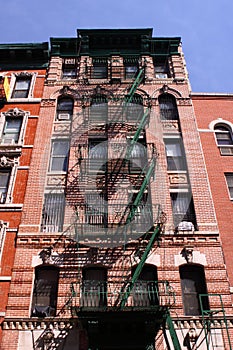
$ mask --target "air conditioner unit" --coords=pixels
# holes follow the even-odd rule
[[[194,229],[194,226],[192,222],[187,221],[183,221],[181,222],[180,222],[177,228],[178,228],[178,231],[192,231],[193,233]]]
[[[70,118],[70,114],[68,113],[62,113],[58,115],[58,120],[69,120]]]
[[[166,79],[168,77],[166,73],[156,73],[155,77],[156,75],[156,78],[162,79]]]
[[[220,151],[222,155],[232,155],[233,153],[233,148],[231,147],[220,147]]]

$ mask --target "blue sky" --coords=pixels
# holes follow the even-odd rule
[[[182,44],[193,92],[220,92],[233,93],[233,47],[232,43],[233,25],[232,15],[233,11],[233,2],[229,0],[168,0],[164,1],[152,0],[115,0],[41,0],[37,2],[26,0],[1,0],[0,43],[26,42],[38,42],[49,41],[49,37],[76,37],[76,29],[89,28],[153,28],[153,36],[168,37],[178,36],[182,38]]]

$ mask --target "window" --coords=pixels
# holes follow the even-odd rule
[[[187,316],[191,316],[200,315],[201,313],[199,297],[200,294],[207,294],[207,290],[204,269],[202,266],[194,265],[184,265],[179,268],[180,275],[182,292],[182,296],[184,308],[184,314]],[[208,296],[202,298],[202,303],[205,310],[209,310]]]
[[[64,218],[65,206],[65,197],[64,193],[47,193],[44,197],[44,204],[42,214],[41,232],[61,232],[63,229]]]
[[[0,169],[0,203],[5,203],[6,201],[8,189],[10,177],[11,171],[10,169]]]
[[[72,98],[67,97],[63,97],[59,99],[58,98],[57,109],[57,119],[62,121],[69,120],[70,120],[73,113],[73,105],[74,103]]]
[[[93,64],[91,78],[94,79],[104,79],[108,78],[108,63],[106,58],[93,58]]]
[[[75,79],[77,75],[77,68],[76,59],[74,58],[70,58],[68,59],[64,59],[62,70],[62,79]]]
[[[16,76],[15,86],[14,87],[12,95],[12,98],[27,98],[29,93],[31,81],[32,76],[21,75],[23,76]]]
[[[168,63],[166,58],[160,57],[156,57],[154,60],[154,65],[155,77],[161,79],[163,79],[168,78],[169,74]]]
[[[151,265],[144,265],[142,270],[137,280],[134,285],[132,293],[133,293],[133,300],[134,306],[147,306],[158,305],[158,286],[157,284],[158,280],[157,269],[155,266]],[[136,269],[136,267],[135,266],[132,270],[132,277]]]
[[[174,96],[173,96],[169,94],[163,94],[159,96],[159,104],[160,110],[161,120],[178,120],[178,112],[176,104],[176,100],[175,100]]]
[[[228,173],[230,174],[225,174],[226,179],[228,187],[230,198],[232,201],[233,199],[233,173]]]
[[[186,170],[186,164],[185,157],[182,145],[181,144],[181,140],[165,140],[166,153],[167,159],[167,170],[171,171]]]
[[[217,144],[219,147],[220,151],[222,155],[233,155],[233,140],[231,131],[229,127],[224,125],[216,125],[214,129],[215,131],[215,133]]]
[[[125,75],[125,79],[131,79],[135,78],[138,72],[139,67],[138,64],[138,58],[133,57],[131,58],[124,58]]]
[[[186,192],[179,192],[177,193],[171,193],[172,206],[173,214],[173,218],[175,227],[177,227],[180,222],[185,221],[192,222],[195,227],[196,227],[196,219],[193,201],[191,196],[190,193]]]
[[[2,138],[1,142],[5,144],[14,144],[18,143],[20,132],[22,124],[22,118],[18,117],[19,118],[11,117],[6,117],[6,119],[2,136]]]
[[[33,294],[32,303],[32,312],[31,316],[38,317],[44,317],[55,316],[56,314],[57,297],[58,287],[59,270],[55,267],[45,266],[40,266],[35,269],[35,277]]]
[[[143,116],[144,111],[143,104],[143,100],[141,96],[137,94],[134,94],[133,97],[130,102],[127,103],[127,120],[131,120],[135,122],[140,121]]]
[[[89,268],[84,268],[83,273],[83,278],[81,295],[80,306],[89,307],[103,307],[107,305],[107,272],[106,268],[102,267],[87,267]]]
[[[105,123],[108,117],[108,103],[107,98],[103,95],[96,95],[92,98],[91,102],[90,115],[90,121],[93,122],[103,122]]]
[[[52,141],[52,150],[51,154],[50,171],[54,172],[59,171],[67,171],[68,162],[69,146],[69,141],[65,140],[55,140],[57,141]]]

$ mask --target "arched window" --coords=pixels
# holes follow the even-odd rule
[[[73,113],[73,108],[74,102],[72,98],[66,97],[62,97],[58,99],[56,116],[57,120],[70,120]]]
[[[176,101],[175,97],[169,94],[161,94],[158,99],[159,103],[161,120],[178,120],[178,112],[177,108]]]
[[[131,120],[137,122],[135,121],[140,121],[143,115],[144,110],[143,105],[143,97],[138,94],[134,94],[131,100],[127,104],[127,120]]]
[[[91,101],[90,116],[90,120],[94,122],[106,122],[108,114],[108,101],[105,95],[94,95]]]
[[[188,316],[191,315],[201,315],[201,310],[199,296],[201,294],[207,295],[202,297],[202,304],[204,309],[207,310],[209,309],[209,305],[208,300],[206,283],[204,270],[203,266],[188,264],[190,265],[182,265],[179,270],[180,274],[181,283],[182,295],[184,310],[184,314]]]
[[[93,266],[91,267],[87,267],[83,269],[83,278],[81,292],[80,306],[85,307],[102,307],[107,305],[107,270],[105,267]]]
[[[59,268],[52,266],[38,266],[35,270],[35,277],[33,294],[32,303],[32,316],[37,317],[43,317],[54,316],[56,315],[57,297],[58,288]]]
[[[227,125],[220,124],[216,124],[214,128],[217,144],[219,146],[221,154],[226,155],[232,155],[233,153],[233,140],[232,133],[230,129]]]
[[[158,279],[157,270],[156,266],[147,264],[145,265],[144,265],[142,270],[137,280],[134,285],[133,290],[133,300],[134,306],[149,306],[158,305]],[[135,266],[132,270],[132,277],[137,267],[137,266]]]

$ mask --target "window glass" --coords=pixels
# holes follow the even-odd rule
[[[177,227],[180,222],[185,221],[192,222],[195,227],[196,225],[196,219],[194,206],[192,197],[191,196],[188,192],[182,193],[183,192],[179,192],[177,193],[171,193],[172,206],[173,214],[173,218],[175,227]]]
[[[159,96],[160,115],[162,120],[178,120],[178,112],[175,98],[171,95],[167,94],[163,94]]]
[[[16,81],[14,89],[12,94],[12,98],[27,98],[28,96],[29,91],[31,82],[31,77],[16,77]]]
[[[200,315],[201,311],[199,297],[200,294],[207,294],[207,290],[205,278],[204,269],[202,266],[190,265],[185,265],[180,267],[180,273],[182,293],[183,302],[184,310],[185,315],[189,316],[190,315]],[[208,301],[208,297],[206,296],[202,298],[203,306],[205,310],[209,309]]]
[[[9,143],[11,144],[12,142],[17,143],[18,141],[22,123],[22,118],[15,118],[7,117],[6,120],[2,137],[2,142],[5,143]]]
[[[83,269],[82,295],[81,300],[80,299],[81,306],[92,307],[99,307],[106,306],[107,304],[107,271],[105,268],[97,267],[92,267],[88,268]]]
[[[35,271],[35,277],[33,294],[32,307],[32,316],[38,317],[42,317],[55,316],[56,314],[57,294],[58,290],[58,286],[59,270],[54,267],[37,267]]]
[[[184,170],[186,170],[186,165],[184,153],[179,140],[175,141],[169,140],[165,140],[166,153],[167,157],[167,169],[171,171]]]
[[[229,174],[225,174],[227,183],[230,196],[231,199],[233,199],[233,173]]]
[[[53,141],[52,144],[52,151],[51,158],[50,171],[67,171],[68,162],[69,146],[69,142],[65,140],[64,141],[60,140],[61,141]]]
[[[1,169],[0,172],[0,203],[5,203],[7,195],[8,188],[10,176],[10,169]]]
[[[64,193],[47,193],[49,194],[45,194],[44,201],[44,203],[42,215],[42,219],[41,228],[43,232],[61,232],[63,228],[64,217],[65,205],[65,197]]]
[[[217,141],[217,144],[220,145],[233,145],[233,143],[232,136],[230,131],[227,127],[219,125],[218,125],[214,128]]]

